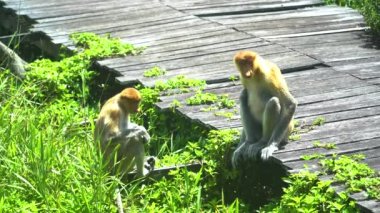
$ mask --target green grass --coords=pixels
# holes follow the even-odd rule
[[[91,120],[94,115],[93,109],[82,107],[74,101],[58,102],[49,106],[44,107],[29,100],[24,96],[23,90],[26,85],[15,80],[4,72],[0,78],[1,91],[0,113],[0,166],[1,185],[0,190],[0,212],[35,212],[40,211],[49,212],[53,211],[74,212],[95,212],[114,211],[113,203],[113,194],[117,185],[117,181],[107,176],[102,167],[101,157],[96,151],[92,136],[92,126],[84,127],[76,125],[81,121],[85,119]]]

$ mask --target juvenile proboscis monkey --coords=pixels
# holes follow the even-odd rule
[[[127,88],[111,98],[103,105],[96,123],[95,130],[95,141],[99,141],[101,150],[103,153],[104,160],[108,167],[114,169],[116,168],[120,170],[121,175],[125,175],[129,172],[136,166],[137,176],[140,177],[144,176],[152,170],[154,169],[155,159],[152,157],[148,159],[146,164],[144,165],[145,152],[144,148],[144,144],[150,140],[150,136],[145,128],[130,122],[130,115],[139,111],[139,105],[141,98],[139,91],[133,88]]]
[[[260,158],[265,161],[268,160],[274,151],[278,150],[279,146],[286,144],[289,135],[293,129],[293,116],[297,105],[296,101],[290,93],[287,85],[283,77],[279,68],[273,63],[264,59],[256,53],[251,51],[240,51],[234,57],[234,62],[240,74],[240,77],[243,87],[240,97],[240,111],[243,128],[240,141],[237,148],[234,152],[232,158],[232,163],[235,168],[241,159],[256,159]]]

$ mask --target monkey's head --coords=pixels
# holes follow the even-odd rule
[[[258,56],[257,53],[250,51],[240,51],[234,55],[234,62],[237,68],[240,73],[240,76],[243,78],[250,78],[254,76],[255,72],[254,66],[254,62],[257,56]]]
[[[141,95],[139,91],[133,88],[127,88],[120,92],[119,100],[119,104],[123,110],[124,110],[129,113],[137,113],[139,110],[139,104],[141,100]]]

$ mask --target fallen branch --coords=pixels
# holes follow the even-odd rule
[[[1,66],[3,62],[4,63],[6,68],[10,69],[10,71],[20,78],[23,79],[25,76],[25,67],[24,67],[27,63],[20,57],[11,49],[7,46],[1,42],[0,43],[0,64]]]

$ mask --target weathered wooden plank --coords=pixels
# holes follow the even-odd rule
[[[94,19],[89,19],[87,24],[84,20],[80,19],[80,24],[76,23],[62,23],[62,25],[51,25],[55,27],[69,28],[69,29],[73,28],[78,31],[83,31],[83,29],[90,30],[94,32],[100,33],[104,32],[111,33],[115,33],[114,37],[129,38],[126,36],[135,37],[146,37],[155,33],[161,33],[165,30],[159,27],[160,31],[159,31],[153,27],[158,27],[161,25],[168,27],[168,30],[175,29],[182,29],[187,26],[196,28],[200,25],[206,25],[217,26],[214,24],[192,18],[187,16],[183,16],[182,14],[167,12],[163,14],[155,17],[155,19],[149,18],[144,18],[139,16],[144,14],[135,13],[139,17],[135,17],[132,15],[128,16],[129,20],[114,18],[117,20],[111,19],[105,19],[98,23],[94,22]],[[54,28],[48,25],[37,29],[51,34],[52,37],[61,36],[67,34],[66,32],[54,32]],[[158,12],[150,13],[147,10],[146,15],[149,14],[153,15]],[[131,12],[125,11],[124,13],[128,14]],[[187,22],[181,22],[181,20],[185,20]],[[41,25],[37,25],[37,27]]]
[[[356,44],[360,45],[360,44],[364,45],[371,40],[371,35],[364,31],[355,31],[351,32],[332,33],[310,36],[301,36],[296,38],[292,37],[283,37],[268,39],[274,42],[282,44],[289,47],[310,47],[314,46],[325,45],[338,46],[342,44]]]
[[[278,25],[283,22],[298,22],[305,23],[301,20],[307,19],[307,21],[318,22],[318,20],[323,20],[330,19],[330,21],[334,21],[333,17],[337,17],[346,20],[343,18],[349,18],[348,15],[355,15],[359,14],[354,10],[335,6],[325,6],[321,7],[314,7],[296,10],[258,13],[254,14],[250,13],[235,15],[228,15],[211,17],[207,17],[204,19],[215,21],[223,24],[229,26],[251,26],[255,25],[266,28],[270,29],[272,24]],[[317,20],[311,20],[312,18]]]
[[[356,98],[359,103],[361,99],[367,99],[367,97],[361,97],[365,94],[376,96],[379,91],[379,87],[369,85],[353,77],[341,72],[337,72],[329,68],[320,68],[318,69],[284,74],[285,77],[289,84],[291,91],[299,102],[299,106],[294,117],[302,122],[310,123],[318,116],[324,116],[327,122],[335,122],[343,120],[372,116],[380,114],[380,106],[375,102],[369,103],[369,105],[354,105]],[[231,110],[235,114],[230,120],[220,116],[216,116],[214,111],[208,112],[202,112],[202,108],[207,108],[207,105],[191,106],[186,106],[186,99],[195,93],[178,94],[171,96],[165,96],[161,97],[161,101],[157,105],[162,109],[169,108],[174,100],[180,101],[183,106],[176,110],[192,119],[196,119],[207,125],[223,129],[229,127],[241,127],[239,112],[239,102],[238,97],[242,88],[239,81],[231,83],[230,87],[216,86],[209,88],[207,86],[204,92],[209,92],[217,94],[228,94],[230,99],[235,100],[237,106]],[[315,107],[321,107],[321,109],[312,114],[299,114],[298,110],[302,111],[303,106],[311,104],[313,109]],[[324,107],[331,107],[332,102],[338,105],[329,112],[324,113]],[[354,107],[348,109],[340,107],[345,104],[348,99],[354,102],[348,107]],[[226,110],[215,110],[218,112]],[[321,76],[319,80],[316,76]]]
[[[231,15],[226,18],[224,16],[210,17],[209,19],[238,29],[256,36],[263,37],[268,37],[284,36],[289,34],[293,35],[297,34],[336,30],[347,29],[351,29],[364,24],[363,18],[357,11],[350,9],[333,6],[327,6],[325,7],[317,7],[304,9],[300,10],[273,12],[258,14],[248,14],[231,16]]]
[[[319,135],[319,139],[315,137],[313,140],[308,140],[308,138],[303,138],[302,136],[309,134],[307,133],[301,134],[301,138],[300,141],[296,141],[290,142],[286,145],[286,149],[280,150],[276,153],[297,152],[301,150],[312,149],[314,148],[314,144],[317,140],[318,141],[322,143],[333,143],[337,145],[342,144],[356,142],[366,140],[376,139],[380,139],[380,133],[377,131],[379,128],[375,129],[371,129],[371,131],[362,130],[360,134],[357,134],[357,132],[348,132],[347,134],[335,135],[328,137],[327,137],[323,135]],[[341,121],[337,121],[334,123],[342,122],[345,120],[339,120]],[[309,133],[313,135],[313,130]],[[317,129],[321,127],[316,127],[316,129]],[[358,119],[356,118],[351,118],[354,119]]]
[[[191,78],[204,80],[211,82],[226,81],[233,75],[237,75],[236,72],[231,72],[231,70],[235,70],[234,66],[231,60],[236,51],[242,48],[238,48],[234,50],[218,53],[206,55],[202,55],[198,57],[184,58],[169,61],[165,61],[158,63],[147,63],[131,68],[118,68],[116,72],[120,72],[123,76],[116,78],[122,84],[127,83],[130,81],[136,81],[136,76],[138,76],[141,83],[148,86],[153,85],[155,80],[148,78],[141,78],[140,76],[143,76],[143,71],[151,68],[154,66],[158,66],[167,70],[167,74],[166,77],[181,74],[186,75]],[[319,62],[304,55],[294,52],[287,52],[278,54],[268,55],[267,58],[274,62],[281,68],[283,72],[288,72],[304,68],[316,66]],[[130,75],[131,70],[138,71],[134,77]]]
[[[322,155],[329,156],[333,154],[344,154],[357,153],[361,151],[374,149],[379,150],[380,144],[378,143],[379,139],[378,138],[376,139],[369,140],[347,143],[343,144],[339,144],[336,149],[331,150],[327,150],[322,148],[314,148],[310,149],[300,150],[296,152],[290,152],[276,153],[272,156],[281,162],[285,162],[296,161],[300,160],[300,157],[304,155],[311,155],[317,153],[324,154]]]
[[[136,56],[136,58],[143,57],[149,57],[153,55],[152,57],[159,58],[159,54],[162,57],[184,53],[196,52],[200,50],[205,50],[214,49],[219,47],[230,46],[230,42],[238,41],[242,41],[248,39],[253,43],[260,41],[262,40],[258,38],[251,38],[250,36],[242,34],[238,34],[231,32],[219,31],[219,34],[207,35],[204,37],[200,36],[192,38],[186,40],[182,39],[178,42],[165,43],[163,46],[158,40],[156,44],[151,45],[144,51],[142,56]],[[111,66],[114,68],[123,66],[128,65],[133,65],[134,61],[132,60],[125,60],[128,58],[121,57],[116,58],[106,59],[97,62],[101,66]],[[136,62],[135,64],[140,64],[140,62]]]
[[[122,14],[129,18],[124,22],[129,24],[129,28],[138,28],[137,23],[134,23],[140,20],[145,18],[140,16],[139,10],[144,9],[138,6],[134,7],[135,6],[129,6],[125,8],[115,7],[111,9],[98,11],[94,12],[89,12],[78,14],[62,16],[63,17],[56,17],[40,19],[38,20],[38,24],[36,24],[36,28],[42,29],[49,26],[74,24],[75,23],[79,24],[83,21],[94,20],[106,20],[113,16],[114,17],[119,17],[118,14]],[[153,5],[149,6],[144,6],[147,7],[143,10],[147,10],[146,12],[153,10],[158,5]],[[194,17],[188,16],[183,16],[178,17],[176,15],[172,17],[177,19],[185,17],[195,20]],[[119,19],[122,20],[124,19]]]
[[[195,57],[205,57],[212,54],[221,53],[226,52],[230,50],[235,51],[239,50],[245,46],[256,49],[260,51],[265,52],[269,54],[274,53],[280,53],[281,51],[288,52],[290,51],[277,45],[266,42],[256,38],[245,38],[244,40],[232,41],[227,42],[219,44],[220,43],[214,43],[208,46],[203,46],[191,48],[176,50],[165,52],[155,54],[155,53],[147,55],[143,54],[139,56],[136,56],[120,58],[117,65],[113,64],[114,59],[110,59],[98,62],[101,65],[106,65],[112,68],[128,68],[132,67],[132,69],[128,69],[129,72],[134,69],[140,70],[137,66],[152,66],[152,64],[176,59]],[[229,58],[231,63],[233,57],[233,53],[232,52]],[[221,61],[216,58],[215,62]],[[190,60],[187,64],[191,64]],[[167,69],[169,67],[161,67]],[[178,65],[176,72],[178,72]],[[193,64],[196,65],[201,65],[199,64]],[[248,43],[241,43],[246,42]]]
[[[326,63],[335,63],[341,61],[359,60],[363,60],[367,58],[372,58],[379,57],[379,52],[372,46],[368,45],[368,35],[364,32],[349,32],[326,34],[318,35],[302,36],[295,38],[286,38],[268,39],[268,40],[293,48],[298,51],[303,52]]]
[[[380,90],[375,86],[371,86],[351,76],[339,72],[335,72],[332,70],[323,68],[318,70],[304,71],[284,74],[289,86],[290,90],[299,102],[299,106],[325,101],[350,97],[373,93]],[[236,81],[227,88],[214,86],[210,88],[207,86],[203,92],[209,92],[217,94],[229,94],[229,97],[239,103],[238,96],[242,88],[240,81]],[[190,93],[188,94],[178,94],[174,96],[167,96],[161,97],[161,102],[157,105],[161,108],[167,108],[171,102],[175,99],[185,104],[185,99],[194,94]],[[183,111],[194,111],[190,108],[187,108]],[[315,77],[313,72],[317,73]]]
[[[375,85],[380,86],[380,78],[373,78],[375,79],[370,79],[366,81],[369,83]]]
[[[186,106],[186,103],[182,102],[183,106],[177,109],[181,113],[185,116],[191,119],[195,119],[204,124],[219,129],[232,128],[241,127],[241,123],[239,113],[239,105],[235,109],[227,110],[224,109],[207,112],[201,111],[209,106],[205,105],[195,106]],[[336,111],[328,113],[323,113],[323,110],[321,110],[323,114],[309,115],[300,119],[296,111],[295,118],[299,120],[308,124],[311,124],[314,119],[319,116],[323,116],[326,120],[327,123],[332,122],[344,121],[350,119],[354,119],[358,118],[367,117],[380,114],[380,106],[378,105],[373,107],[366,107],[362,108],[358,107],[350,110],[345,111],[341,111],[341,109],[337,108]],[[320,133],[310,132],[309,133],[301,136],[303,140],[316,140],[322,137]],[[220,116],[216,116],[214,112],[233,112],[233,117],[230,119]],[[234,100],[239,104],[237,97],[238,94],[234,94],[228,93],[230,98]],[[171,102],[166,101],[165,107],[170,107]],[[321,105],[325,105],[322,101]],[[302,109],[302,106],[298,107]],[[189,97],[190,95],[186,96]]]
[[[123,32],[114,32],[110,34],[115,37],[119,37],[126,42],[134,44],[138,46],[150,47],[151,46],[168,45],[181,42],[183,41],[187,41],[194,40],[198,38],[204,38],[226,34],[232,32],[227,29],[219,28],[213,31],[209,32],[195,33],[191,33],[191,32],[185,35],[175,37],[171,38],[165,38],[160,40],[156,40],[156,38],[152,37],[149,39],[142,39],[138,37],[134,37],[124,38],[122,36]],[[64,36],[57,36],[53,37],[53,41],[57,43],[59,43],[66,44],[68,40],[66,35],[62,35]],[[151,22],[147,22],[148,24],[152,24]],[[126,37],[128,34],[127,32]]]
[[[179,44],[175,45],[175,42],[169,44],[163,45],[154,45],[150,46],[146,49],[142,55],[133,57],[142,60],[139,58],[150,58],[149,63],[164,60],[171,60],[184,57],[196,56],[201,55],[214,53],[223,51],[230,49],[236,49],[236,46],[243,46],[247,43],[260,45],[269,47],[270,43],[264,42],[260,39],[256,38],[251,38],[245,35],[238,35],[234,33],[224,33],[221,31],[222,34],[216,38],[213,36],[200,39],[196,39],[182,42]],[[114,59],[107,59],[99,62],[100,65],[104,66],[119,67],[137,65],[141,63],[130,60],[125,60],[125,58],[116,58]],[[116,66],[115,61],[117,64]]]
[[[349,198],[356,201],[355,203],[358,208],[361,212],[369,212],[367,213],[378,212],[379,209],[380,211],[380,202],[374,199],[370,199],[368,195],[365,191],[360,191],[362,192],[353,193],[349,194]],[[345,192],[346,190],[346,186],[342,183],[333,183],[331,186],[335,191],[337,193]],[[334,179],[332,175],[324,175],[319,178],[323,180],[331,181]]]
[[[254,35],[260,37],[267,39],[275,38],[278,36],[287,36],[298,37],[298,35],[304,35],[323,34],[328,33],[332,31],[342,31],[340,30],[346,31],[346,29],[351,29],[348,31],[355,31],[353,30],[363,29],[364,24],[362,20],[348,20],[344,22],[339,22],[335,24],[329,23],[320,23],[320,24],[300,26],[296,28],[292,28],[292,26],[286,27],[280,27],[273,31],[273,33],[268,33],[268,30],[264,29],[263,30],[247,29],[241,29],[246,32]]]
[[[380,202],[374,199],[369,199],[368,195],[366,192],[362,191],[357,193],[351,194],[349,195],[350,199],[354,200],[356,201],[356,205],[362,213],[363,212],[378,212],[379,209],[380,211]],[[332,188],[338,193],[346,191],[346,187],[344,184],[340,183],[336,183],[332,185]],[[326,180],[332,180],[332,176],[328,175],[327,177],[326,175]],[[323,177],[324,176],[320,177],[323,178]]]
[[[380,212],[380,202],[378,201],[370,200],[367,200],[363,201],[358,201],[356,204],[360,206],[362,211],[367,212],[374,212],[372,213]]]
[[[33,8],[31,9],[22,7],[22,5],[14,5],[12,8],[18,11],[18,13],[23,15],[27,15],[31,18],[36,20],[40,19],[49,18],[69,16],[74,15],[78,15],[82,13],[87,13],[92,12],[96,13],[99,12],[103,12],[103,14],[105,10],[110,10],[119,8],[117,4],[118,2],[121,7],[125,7],[125,8],[129,7],[128,2],[124,1],[118,1],[113,0],[109,2],[88,2],[84,4],[79,4],[75,3],[71,4],[51,5],[52,6]],[[146,7],[146,5],[140,5],[140,7]],[[155,4],[158,5],[160,4]],[[97,17],[100,18],[102,17]]]
[[[332,89],[322,92],[318,88],[325,88],[329,86],[329,84],[325,84],[323,80],[309,84],[312,86],[296,89],[292,89],[297,86],[295,84],[291,84],[291,91],[298,101],[300,107],[307,104],[313,104],[318,103],[324,101],[328,101],[338,99],[349,98],[359,96],[365,94],[369,94],[374,93],[379,91],[379,88],[375,86],[363,86],[362,82],[354,87],[348,85],[341,81],[338,77],[334,82],[341,82],[342,86],[341,86],[343,89],[334,92],[335,87]],[[209,89],[207,86],[204,92],[208,92],[216,94],[228,94],[229,98],[239,103],[238,97],[242,88],[240,82],[235,82],[236,85],[227,88],[223,88]],[[167,108],[171,102],[175,99],[185,104],[187,98],[193,95],[195,93],[186,93],[184,94],[178,94],[171,96],[167,96],[161,97],[161,102],[158,104],[160,108]],[[184,111],[193,111],[191,106],[186,108],[186,105]],[[343,85],[346,85],[347,89],[344,88]],[[329,83],[333,84],[334,80]]]
[[[380,78],[380,53],[378,57],[368,58],[356,60],[342,61],[329,63],[329,64],[333,69],[341,72],[348,73],[361,79],[368,80],[366,79]]]
[[[286,10],[293,9],[302,8],[310,6],[314,6],[324,4],[319,0],[297,0],[293,1],[253,1],[248,2],[244,1],[232,2],[220,2],[212,4],[206,1],[202,2],[186,4],[181,6],[181,2],[171,1],[163,2],[179,10],[182,10],[188,13],[193,14],[199,16],[208,16],[228,14],[248,13],[268,11],[279,10]]]
[[[301,171],[303,170],[307,170],[312,172],[314,171],[318,171],[322,168],[319,164],[320,159],[315,159],[313,160],[301,160],[286,162],[285,161],[283,165],[287,168],[293,172]],[[355,153],[347,154],[349,156],[355,154],[363,154],[366,158],[361,162],[365,163],[373,169],[377,171],[380,171],[379,164],[380,157],[378,154],[380,150],[378,149],[373,149],[371,150],[360,151]],[[327,156],[328,159],[331,156]]]
[[[182,107],[177,110],[181,113],[187,117],[191,119],[196,119],[200,122],[206,125],[211,126],[218,129],[233,128],[241,127],[241,124],[239,112],[239,105],[234,109],[228,110],[222,109],[209,112],[201,111],[209,106],[201,105],[203,106]],[[301,119],[297,117],[297,111],[295,117],[295,118],[303,122],[307,122],[309,124],[317,117],[322,116],[327,119],[331,122],[335,122],[344,121],[348,119],[355,119],[359,118],[372,116],[380,114],[379,111],[380,110],[379,105],[375,107],[359,108],[354,110],[339,112],[341,111],[334,112],[327,114],[310,115]],[[307,134],[301,135],[302,141],[307,140],[317,140],[322,137],[321,134],[323,133],[314,133],[312,132]],[[233,112],[233,117],[229,119],[224,117],[215,115],[215,112]],[[189,113],[189,108],[191,110]]]
[[[89,2],[105,2],[101,0],[81,0],[80,2],[76,0],[68,0],[64,1],[56,0],[51,0],[47,1],[41,0],[32,0],[34,1],[28,0],[3,0],[1,1],[7,4],[5,5],[18,5],[24,7],[26,6],[24,5],[38,7],[43,7],[51,5],[64,5],[69,4],[73,5],[74,3],[81,4],[85,4]],[[132,2],[129,4],[133,5],[138,4],[143,4],[150,1],[151,0],[141,0],[137,2]]]
[[[50,25],[38,27],[38,24],[34,30],[35,31],[42,31],[52,37],[62,35],[66,35],[73,32],[91,31],[95,31],[101,29],[114,28],[119,26],[135,24],[160,20],[171,19],[183,16],[183,14],[177,12],[166,8],[158,7],[152,7],[152,8],[140,11],[131,11],[127,8],[117,9],[118,13],[108,14],[110,15],[92,17],[77,19],[76,22],[64,22],[60,24]],[[127,17],[129,19],[124,19]]]
[[[353,97],[344,98],[336,100],[323,101],[323,104],[319,103],[314,103],[306,105],[301,108],[297,109],[297,116],[300,118],[312,115],[324,114],[339,111],[351,110],[359,108],[375,106],[379,106],[380,93],[376,92],[377,93],[371,93]]]

